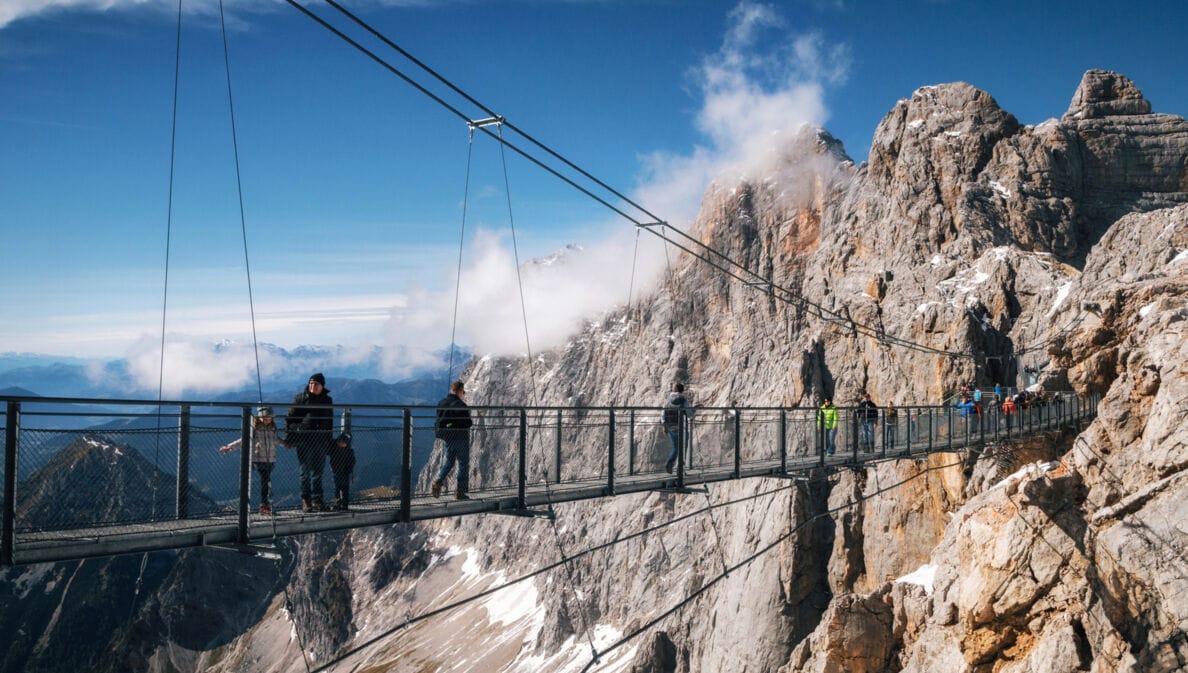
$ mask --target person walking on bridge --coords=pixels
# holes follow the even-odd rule
[[[434,498],[440,497],[445,480],[456,463],[458,468],[456,481],[455,500],[468,500],[469,480],[470,441],[469,436],[472,423],[468,406],[463,399],[465,392],[464,382],[457,380],[450,385],[449,394],[439,402],[435,424],[435,436],[443,442],[446,459],[431,486],[431,492]]]
[[[300,484],[303,512],[326,511],[324,502],[322,481],[326,455],[332,441],[333,423],[333,401],[325,384],[325,376],[319,372],[309,378],[306,389],[296,395],[286,419],[286,445],[296,449],[300,467]]]
[[[666,461],[665,468],[667,472],[671,474],[677,462],[683,437],[686,445],[688,444],[688,427],[687,422],[693,411],[691,406],[684,394],[685,386],[680,383],[675,383],[665,402],[662,417],[663,426],[670,439],[671,449]]]
[[[830,397],[826,397],[818,412],[817,427],[822,434],[825,452],[826,456],[833,456],[835,452],[835,441],[838,424],[838,412]]]

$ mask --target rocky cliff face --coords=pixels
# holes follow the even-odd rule
[[[555,520],[484,516],[297,540],[283,567],[289,606],[275,588],[254,602],[236,637],[217,635],[199,642],[152,641],[143,654],[150,670],[296,671],[341,657],[350,670],[525,671],[580,670],[597,656],[597,671],[947,671],[970,672],[1174,671],[1188,668],[1188,569],[1185,565],[1187,355],[1188,203],[1188,126],[1182,118],[1154,114],[1133,83],[1114,72],[1089,71],[1062,119],[1025,127],[986,94],[962,83],[921,88],[889,112],[876,131],[869,161],[856,166],[825,131],[805,131],[766,177],[710,185],[692,234],[804,300],[789,302],[731,281],[698,260],[676,256],[658,289],[634,305],[591,322],[565,347],[528,362],[512,358],[478,358],[466,373],[473,404],[519,404],[537,394],[543,404],[658,404],[673,381],[685,382],[697,404],[812,405],[825,394],[846,405],[868,390],[878,403],[936,403],[960,383],[1013,383],[1021,366],[1041,366],[1046,384],[1105,394],[1098,419],[1079,432],[1009,443],[972,454],[943,454],[821,474],[807,481],[749,480],[712,486],[703,494],[648,493],[558,507]],[[597,439],[578,435],[564,456],[568,466],[596,473],[604,455]],[[513,468],[492,451],[477,448],[473,481],[499,480]],[[658,436],[640,443],[640,461],[659,466],[668,449]],[[460,600],[515,581],[506,588],[466,603]],[[546,456],[536,451],[532,471],[540,472]]]

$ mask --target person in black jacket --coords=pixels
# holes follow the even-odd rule
[[[334,511],[349,511],[351,475],[356,464],[355,454],[352,444],[352,437],[350,432],[344,432],[332,444],[330,450],[330,463],[334,477],[336,499],[332,507]]]
[[[325,384],[325,376],[321,373],[315,373],[308,381],[306,390],[296,395],[286,419],[286,445],[296,449],[300,467],[300,485],[303,511],[325,511],[322,481],[326,455],[332,441],[333,421],[333,401]]]
[[[458,467],[455,498],[459,500],[467,500],[469,487],[469,458],[470,452],[469,429],[472,425],[469,409],[463,398],[465,391],[463,382],[459,379],[451,384],[449,394],[438,403],[435,427],[435,436],[443,442],[446,459],[431,487],[433,497],[440,497],[445,479],[456,462]]]
[[[864,451],[873,451],[875,446],[875,437],[874,428],[879,416],[878,408],[873,402],[869,393],[864,393],[862,401],[858,404],[857,415],[861,425],[861,446]]]

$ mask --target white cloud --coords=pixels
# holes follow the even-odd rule
[[[206,394],[236,388],[255,381],[255,357],[251,344],[239,344],[227,349],[214,349],[209,342],[198,341],[186,336],[171,334],[166,337],[163,362],[161,355],[161,343],[159,338],[144,336],[133,343],[126,355],[130,373],[138,385],[147,390],[156,390],[160,382],[163,398],[170,399],[189,393]],[[261,373],[269,366],[268,353],[262,353]]]
[[[822,125],[827,117],[824,95],[825,86],[845,80],[850,54],[847,45],[828,45],[820,34],[791,35],[776,6],[746,1],[731,10],[720,50],[706,57],[691,74],[702,101],[695,123],[709,141],[683,154],[657,152],[641,157],[641,180],[632,198],[674,225],[685,229],[697,213],[702,195],[708,185],[723,174],[750,177],[770,170],[789,138],[808,125]],[[629,289],[638,297],[642,287],[652,284],[665,265],[665,249],[655,236],[645,233],[640,237],[634,287],[629,288],[636,253],[634,230],[620,219],[606,225],[616,232],[595,243],[583,242],[583,251],[569,255],[564,265],[526,268],[523,277],[527,323],[533,352],[561,345],[580,323],[626,302]],[[473,347],[477,353],[518,354],[526,352],[524,323],[509,236],[485,232],[472,241],[465,255],[456,342]],[[395,310],[386,334],[387,344],[427,344],[417,332],[426,329],[440,344],[448,341],[453,308],[452,289],[449,296],[424,292],[410,294],[410,303]],[[678,251],[669,247],[668,254],[674,259]],[[785,176],[792,181],[805,173]]]
[[[18,20],[61,11],[90,11],[111,12],[137,10],[141,9],[176,16],[178,4],[175,0],[4,0],[0,5],[0,28]],[[279,4],[274,0],[237,0],[225,5],[229,27],[242,27],[242,23],[230,15],[237,11],[265,11]],[[181,4],[182,10],[186,15],[218,16],[218,0],[185,0]]]

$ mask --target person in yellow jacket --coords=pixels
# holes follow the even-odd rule
[[[825,450],[827,456],[832,456],[835,452],[835,439],[838,426],[838,413],[837,409],[833,404],[831,398],[826,397],[818,412],[817,425],[818,429],[823,430]]]

